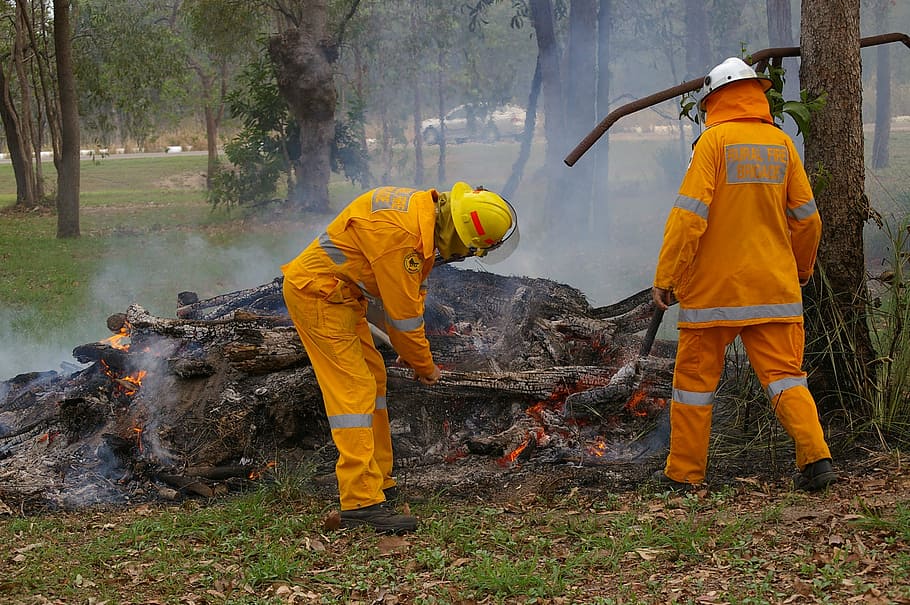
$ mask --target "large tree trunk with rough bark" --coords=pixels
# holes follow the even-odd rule
[[[2,65],[0,65],[0,119],[2,119],[6,140],[17,188],[16,204],[25,207],[32,207],[38,204],[37,189],[33,170],[31,149],[28,143],[29,139],[22,129],[28,127],[22,123],[11,94],[10,81]]]
[[[865,264],[863,250],[863,226],[869,215],[868,202],[864,194],[863,136],[861,114],[862,90],[860,53],[859,0],[804,0],[802,4],[801,35],[802,60],[800,74],[802,86],[812,95],[827,94],[827,103],[824,109],[813,115],[810,135],[805,140],[805,162],[824,227],[815,276],[806,290],[811,301],[807,310],[807,350],[811,366],[819,370],[809,376],[817,395],[836,392],[846,396],[848,406],[859,400],[849,398],[858,395],[873,370],[874,353],[867,326]]]
[[[57,76],[59,89],[61,128],[61,144],[57,184],[57,238],[80,237],[79,208],[80,180],[80,129],[72,51],[71,32],[71,0],[54,0],[54,37],[55,41]]]
[[[327,37],[326,24],[327,14],[326,1],[309,2],[297,26],[285,30],[269,41],[269,53],[276,67],[278,86],[300,128],[300,154],[294,165],[295,176],[294,189],[288,193],[290,203],[301,210],[326,213],[329,207],[328,183],[331,173],[330,159],[335,127],[334,121],[337,95],[333,79],[332,63],[337,59],[337,43]]]

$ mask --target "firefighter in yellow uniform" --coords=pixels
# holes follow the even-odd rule
[[[664,469],[654,474],[656,483],[676,490],[705,481],[714,394],[723,369],[726,347],[739,335],[778,419],[795,442],[797,469],[793,486],[806,491],[822,490],[837,479],[813,398],[807,387],[806,374],[802,371],[804,336],[801,288],[812,275],[821,232],[821,222],[807,176],[791,137],[774,125],[765,94],[772,83],[738,58],[729,58],[706,75],[699,107],[706,116],[706,129],[696,141],[689,166],[667,221],[652,291],[656,306],[665,310],[674,298],[679,301],[679,336],[670,413],[671,432],[669,452]]]
[[[371,301],[385,311],[384,328],[401,361],[411,367],[422,384],[433,385],[441,375],[431,353],[424,328],[425,283],[437,258],[443,263],[485,254],[501,245],[518,227],[513,209],[499,195],[458,181],[449,192],[383,186],[359,195],[327,226],[326,231],[283,268],[283,297],[319,382],[333,439],[339,454],[336,466],[343,528],[366,524],[382,532],[399,533],[415,530],[418,521],[413,516],[396,513],[390,501],[397,488],[392,472],[393,456],[386,396],[386,371],[381,354],[376,350],[366,314]]]

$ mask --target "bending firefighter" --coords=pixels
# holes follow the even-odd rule
[[[674,297],[679,301],[679,339],[670,412],[671,432],[669,452],[664,470],[655,473],[655,481],[674,490],[705,481],[714,394],[723,369],[726,348],[738,335],[780,422],[795,442],[797,473],[793,486],[806,491],[822,490],[837,479],[815,405],[802,370],[804,339],[801,287],[812,276],[822,225],[807,176],[792,139],[774,124],[765,94],[772,84],[740,59],[730,57],[707,74],[698,108],[706,114],[706,129],[694,145],[691,161],[667,221],[652,292],[657,308],[666,309]]]
[[[310,360],[320,386],[333,439],[338,451],[336,470],[340,498],[342,527],[369,525],[382,532],[400,533],[415,530],[417,518],[395,512],[392,503],[397,495],[386,393],[386,372],[382,356],[375,347],[367,317],[368,304],[384,310],[384,328],[402,363],[409,365],[423,384],[432,385],[440,378],[440,371],[433,359],[425,333],[423,318],[427,279],[437,257],[444,263],[487,254],[515,234],[510,243],[517,243],[517,221],[511,206],[495,193],[459,182],[448,192],[380,186],[355,198],[299,256],[282,267],[284,300]]]

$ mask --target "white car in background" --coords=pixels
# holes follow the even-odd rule
[[[469,123],[469,105],[460,105],[450,110],[444,117],[445,135],[448,142],[480,141],[492,143],[504,138],[518,138],[523,134],[526,110],[521,106],[506,104],[484,116],[481,109],[477,107],[474,123]],[[438,145],[441,131],[439,117],[421,121],[421,131],[424,143],[430,145]]]

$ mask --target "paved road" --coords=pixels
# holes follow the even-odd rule
[[[149,158],[164,157],[171,157],[193,155],[206,155],[208,151],[184,151],[176,153],[156,152],[131,153],[125,154],[111,154],[104,156],[104,160],[129,159]],[[2,159],[0,159],[0,164],[10,164],[8,154],[4,153]],[[92,156],[80,156],[83,161],[91,161]],[[42,158],[42,162],[52,162],[52,158]]]

